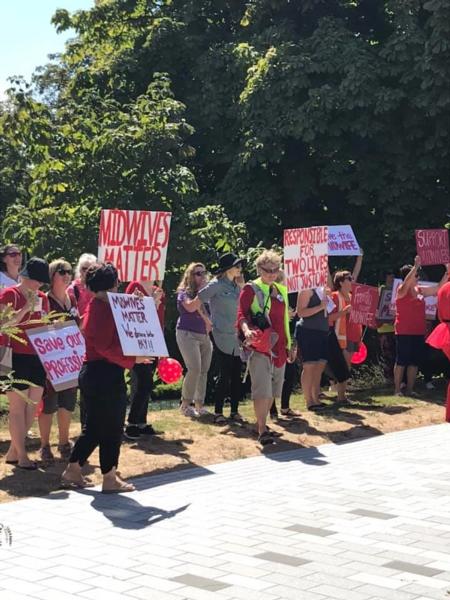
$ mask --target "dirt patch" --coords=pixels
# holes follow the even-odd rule
[[[123,442],[119,468],[125,478],[157,474],[174,470],[223,462],[261,454],[318,446],[325,443],[344,443],[385,433],[424,426],[443,422],[444,417],[443,404],[443,387],[426,400],[401,399],[382,395],[382,390],[371,396],[366,392],[359,392],[353,395],[351,406],[335,407],[331,402],[328,410],[319,415],[305,411],[302,396],[295,396],[290,406],[301,411],[301,417],[293,419],[280,419],[269,424],[272,428],[282,434],[275,446],[268,446],[263,451],[254,434],[252,406],[249,402],[242,406],[242,412],[250,421],[248,425],[241,427],[234,425],[216,426],[208,416],[201,421],[188,419],[175,410],[151,411],[149,417],[157,432],[156,436],[141,439],[137,442]],[[57,458],[54,464],[34,472],[24,472],[4,463],[4,456],[8,447],[9,434],[5,426],[0,432],[0,502],[6,502],[25,497],[44,495],[59,489],[60,479],[65,463]],[[101,482],[97,451],[84,470],[97,483]],[[31,439],[29,445],[31,458],[38,459],[39,439]],[[70,431],[75,439],[79,432],[79,424],[75,423]],[[58,439],[54,438],[53,453],[58,457],[56,445]]]

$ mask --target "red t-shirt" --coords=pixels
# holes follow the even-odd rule
[[[79,279],[73,281],[67,290],[70,297],[73,297],[76,303],[80,317],[83,318],[90,300],[94,297],[93,293],[84,285],[83,285]]]
[[[287,357],[287,351],[286,347],[287,343],[284,319],[286,307],[285,304],[276,298],[271,297],[271,307],[269,315],[272,324],[272,328],[278,335],[278,339],[272,350],[274,356],[273,360],[275,367],[281,367],[286,363]],[[251,305],[255,296],[255,292],[249,284],[242,289],[240,294],[237,315],[237,325],[240,330],[241,320],[246,320],[250,325],[252,320]]]
[[[161,297],[161,301],[157,310],[158,317],[161,325],[161,328],[164,329],[165,314],[166,302],[166,298],[165,294],[162,289],[156,286],[152,286],[152,291],[160,290],[163,292]],[[140,282],[136,281],[131,281],[128,285],[124,293],[133,294],[136,289],[141,292],[144,296],[150,296]]]
[[[124,368],[131,369],[135,363],[135,357],[124,356],[122,351],[111,308],[109,304],[94,297],[89,304],[83,318],[83,332],[85,337],[86,349],[86,355],[85,362],[101,360],[116,364]]]
[[[17,336],[26,343],[22,343],[10,337],[10,343],[13,353],[18,354],[23,354],[32,355],[36,353],[25,332],[28,329],[42,326],[42,323],[23,325],[23,327],[19,322],[18,326],[21,330]],[[11,287],[0,290],[0,305],[11,305],[17,312],[26,305],[26,299],[18,287]],[[39,291],[37,293],[39,299],[40,307],[32,313],[27,313],[22,317],[22,322],[30,320],[36,320],[40,319],[49,312],[49,306],[47,297],[43,292]]]
[[[450,323],[450,281],[441,287],[438,293],[438,313],[439,319],[443,322]]]
[[[394,325],[396,335],[425,335],[426,330],[425,302],[423,296],[415,297],[409,292],[403,297],[396,299],[396,317]]]

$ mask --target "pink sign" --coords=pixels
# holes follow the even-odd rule
[[[416,238],[416,242],[417,252],[421,260],[422,266],[431,265],[446,264],[450,263],[449,234],[448,229],[426,229],[424,230],[416,230],[415,234]]]
[[[326,287],[328,275],[328,226],[318,226],[314,227],[284,230],[284,267],[288,292],[294,292],[321,287]]]
[[[377,311],[379,300],[379,293],[377,287],[360,284],[353,284],[352,287],[350,321],[357,324],[365,325],[372,328],[377,328]]]

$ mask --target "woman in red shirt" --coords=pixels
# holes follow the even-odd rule
[[[15,380],[23,380],[35,385],[30,387],[27,383],[15,383],[12,389],[6,393],[9,403],[9,427],[11,438],[11,443],[6,456],[6,462],[25,470],[37,470],[37,464],[29,460],[25,444],[26,435],[34,419],[35,413],[35,407],[41,400],[46,377],[44,369],[33,347],[26,336],[25,330],[41,325],[38,323],[28,323],[40,319],[49,312],[48,298],[38,289],[45,283],[50,283],[48,263],[42,259],[33,257],[26,263],[25,268],[20,272],[21,282],[17,286],[6,288],[0,292],[0,309],[11,306],[16,312],[13,318],[1,324],[7,326],[16,326],[20,327],[19,340],[11,338],[9,343],[12,349],[12,364],[13,376]]]
[[[394,325],[396,337],[396,362],[394,368],[395,395],[417,397],[413,390],[417,375],[418,367],[422,360],[425,346],[426,322],[424,297],[435,295],[448,279],[447,269],[442,279],[438,285],[427,287],[417,287],[418,271],[421,265],[420,256],[415,256],[414,266],[406,265],[400,269],[400,274],[404,280],[398,288],[396,298],[396,316]],[[406,367],[407,383],[405,393],[400,390]]]
[[[62,485],[85,487],[90,484],[82,475],[82,467],[97,446],[99,446],[100,464],[103,480],[102,493],[130,492],[135,489],[133,485],[127,483],[120,478],[117,472],[127,401],[124,369],[130,369],[137,363],[149,363],[152,359],[124,356],[121,347],[108,297],[107,292],[117,292],[118,272],[112,264],[99,264],[90,267],[86,275],[86,286],[95,295],[89,304],[83,320],[83,328],[86,346],[86,356],[79,378],[79,385],[84,395],[87,411],[86,426],[74,446],[67,467],[62,476]]]

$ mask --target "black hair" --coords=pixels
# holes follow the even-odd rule
[[[413,268],[413,265],[407,264],[408,265],[403,265],[400,269],[400,275],[402,279],[405,279],[406,277]]]
[[[20,250],[19,246],[15,244],[8,244],[1,247],[0,248],[0,272],[6,272],[7,269],[6,264],[4,261],[4,257],[6,256],[8,252],[14,249]]]
[[[88,289],[95,293],[97,292],[110,290],[118,283],[118,270],[110,263],[93,264],[87,271],[86,276],[86,285]]]

